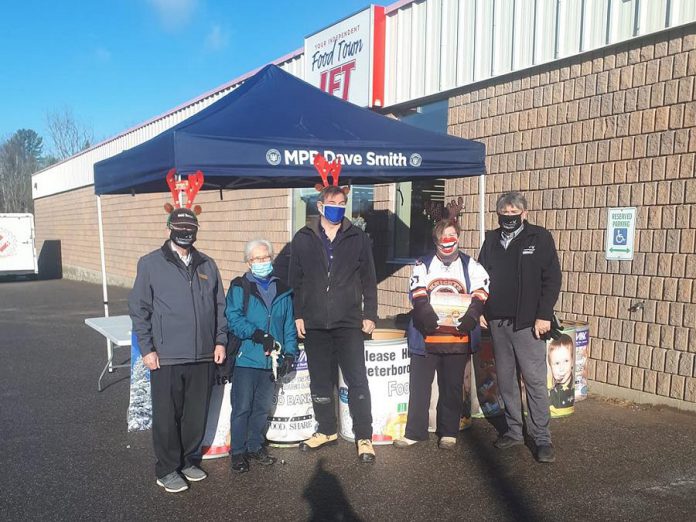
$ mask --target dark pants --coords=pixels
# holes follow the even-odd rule
[[[152,427],[154,451],[157,460],[155,470],[158,478],[162,478],[171,473],[186,467],[200,464],[200,446],[204,436],[209,402],[214,373],[214,364],[209,362],[175,365],[164,365],[150,374],[152,403]]]
[[[231,398],[232,404],[231,431],[232,454],[258,451],[264,443],[268,417],[271,410],[275,387],[270,370],[242,367],[236,366],[234,370],[232,380]]]
[[[366,372],[363,334],[359,328],[338,328],[329,330],[306,330],[305,349],[310,377],[310,388],[315,416],[319,426],[318,432],[328,435],[337,433],[336,407],[333,400],[335,387],[334,364],[338,363],[348,388],[348,398],[349,408],[353,421],[353,428],[356,439],[372,439],[372,429],[371,398]]]
[[[507,436],[520,441],[523,437],[523,418],[518,369],[525,383],[528,414],[527,432],[537,445],[551,443],[549,424],[550,418],[547,382],[546,342],[535,338],[530,327],[514,331],[511,321],[494,319],[489,322],[493,345],[499,390],[505,405],[505,417],[507,425]]]
[[[442,437],[456,437],[459,431],[460,419],[463,408],[463,381],[465,366],[471,356],[467,354],[429,354],[425,356],[412,354],[410,358],[410,371],[408,415],[405,436],[413,440],[428,440],[429,412],[432,384],[436,371],[438,380],[439,397],[437,407],[437,433]]]

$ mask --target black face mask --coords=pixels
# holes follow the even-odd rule
[[[170,238],[173,243],[178,246],[182,248],[187,248],[191,247],[196,240],[197,229],[171,229],[170,234]]]
[[[522,214],[514,215],[502,215],[498,214],[498,222],[500,226],[505,232],[510,233],[514,232],[522,226]]]

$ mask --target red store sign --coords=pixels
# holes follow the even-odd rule
[[[384,99],[385,33],[386,20],[384,7],[373,5],[365,9],[305,38],[304,52],[305,64],[305,80],[329,93],[360,106],[370,107],[383,105]]]

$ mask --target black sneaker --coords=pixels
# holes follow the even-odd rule
[[[277,460],[276,458],[268,454],[267,450],[262,446],[258,451],[254,452],[248,452],[247,455],[248,458],[257,461],[260,465],[267,466],[274,464]]]
[[[507,435],[497,437],[499,438],[494,442],[494,446],[498,449],[506,449],[515,446],[524,444],[524,441],[521,439],[516,439],[511,437]]]
[[[232,472],[237,473],[244,473],[249,471],[249,463],[244,453],[239,454],[233,454],[231,457],[231,468]]]
[[[554,463],[555,459],[554,449],[552,445],[548,444],[545,444],[537,446],[537,461],[541,463]]]

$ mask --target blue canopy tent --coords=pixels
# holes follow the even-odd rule
[[[485,146],[478,142],[420,129],[341,100],[293,76],[274,65],[268,65],[231,92],[205,109],[147,141],[94,165],[94,186],[97,197],[105,308],[106,316],[108,312],[100,196],[108,194],[131,194],[169,191],[164,175],[173,167],[180,176],[202,171],[206,179],[202,189],[311,187],[320,180],[313,164],[314,155],[321,154],[329,161],[339,158],[342,164],[340,184],[371,184],[434,178],[454,178],[485,174]]]
[[[320,153],[329,161],[339,156],[343,165],[341,181],[353,184],[382,183],[430,178],[451,178],[484,174],[485,147],[482,143],[417,128],[338,99],[272,65],[268,65],[236,89],[205,109],[148,141],[94,165],[95,191],[96,195],[154,192],[167,192],[164,175],[174,167],[179,175],[201,170],[205,177],[204,188],[221,188],[310,187],[319,179],[312,162],[313,154]]]

